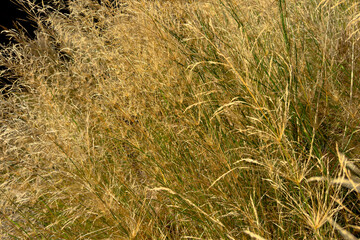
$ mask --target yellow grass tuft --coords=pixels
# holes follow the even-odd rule
[[[359,5],[355,0],[301,1],[283,0],[273,1],[255,0],[113,1],[74,0],[70,2],[70,14],[66,15],[45,6],[37,6],[27,0],[17,0],[27,6],[39,26],[35,39],[29,39],[22,33],[8,31],[19,43],[1,49],[0,64],[10,69],[17,79],[6,96],[0,96],[0,239],[250,239],[354,239],[359,237],[359,123],[360,85],[356,80],[360,74],[358,17]]]

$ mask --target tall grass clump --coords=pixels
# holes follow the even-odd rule
[[[3,47],[0,60],[17,78],[6,97],[1,98],[1,123],[0,128],[1,166],[0,235],[2,239],[339,239],[356,239],[360,237],[359,204],[360,183],[359,156],[360,152],[359,23],[359,4],[356,0],[267,1],[263,0],[139,1],[108,1],[74,0],[70,2],[70,15],[46,6],[37,6],[26,0],[17,0],[24,4],[39,26],[35,40],[28,39],[22,32],[6,31],[19,43]]]

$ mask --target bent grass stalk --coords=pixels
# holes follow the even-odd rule
[[[359,160],[360,148],[359,121],[360,86],[355,80],[359,74],[358,29],[358,4],[354,1],[311,1],[306,3],[288,0],[271,2],[263,0],[247,1],[222,0],[180,1],[107,1],[103,4],[88,0],[70,1],[69,15],[35,4],[28,0],[19,0],[40,26],[35,39],[27,39],[22,33],[7,32],[20,42],[1,50],[0,64],[9,68],[18,78],[7,97],[0,96],[0,239],[234,239],[355,239],[359,236]]]

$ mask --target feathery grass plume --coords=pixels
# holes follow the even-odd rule
[[[39,27],[34,40],[28,39],[21,33],[11,32],[20,42],[1,50],[0,65],[5,65],[27,92],[13,88],[6,98],[0,97],[0,200],[0,238],[7,239],[240,239],[337,239],[343,236],[359,237],[358,157],[360,153],[359,117],[359,77],[358,4],[355,0],[302,1],[284,0],[272,1],[258,0],[144,1],[108,1],[74,0],[69,3],[69,15],[42,5],[38,6],[27,0],[18,0],[26,5]]]

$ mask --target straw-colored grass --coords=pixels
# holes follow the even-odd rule
[[[360,236],[359,183],[360,124],[359,43],[359,3],[354,0],[313,0],[307,1],[281,0],[273,1],[259,0],[145,1],[104,1],[101,6],[94,0],[71,0],[69,16],[45,6],[37,6],[22,0],[40,26],[33,41],[20,32],[6,32],[20,43],[2,49],[0,64],[7,66],[18,79],[8,94],[0,99],[0,239],[320,239],[355,239]]]

